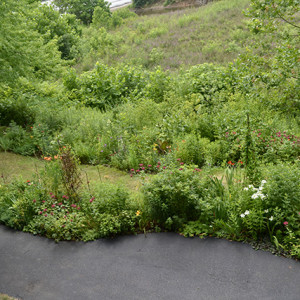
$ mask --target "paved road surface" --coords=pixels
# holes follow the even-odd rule
[[[185,299],[210,300],[243,299],[300,300],[300,263],[289,259],[274,256],[267,252],[255,251],[249,246],[244,244],[211,238],[205,240],[185,238],[172,233],[148,234],[146,238],[142,235],[120,237],[113,240],[99,240],[87,243],[79,242],[61,242],[57,244],[48,239],[21,232],[17,232],[0,225],[0,292],[28,300],[61,300],[103,299],[124,300],[129,299],[156,300],[160,299],[181,300]]]

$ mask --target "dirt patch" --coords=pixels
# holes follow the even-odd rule
[[[174,11],[183,9],[203,6],[211,2],[216,1],[221,1],[219,0],[188,0],[186,1],[172,1],[169,5],[165,5],[163,4],[167,2],[158,2],[148,7],[140,8],[133,8],[132,10],[139,15],[159,14],[171,11]]]

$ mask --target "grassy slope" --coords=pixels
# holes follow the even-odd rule
[[[84,54],[84,58],[77,67],[80,71],[91,69],[97,60],[102,60],[106,63],[111,64],[122,62],[130,64],[140,64],[150,68],[159,65],[164,69],[176,70],[181,67],[187,68],[192,65],[208,62],[218,63],[222,64],[231,61],[237,57],[240,51],[252,37],[247,28],[247,20],[242,11],[249,5],[249,0],[223,0],[218,2],[214,2],[202,7],[166,13],[161,15],[143,16],[129,20],[123,25],[115,30],[109,32],[105,39],[96,41],[97,31],[91,28],[84,30],[83,47],[86,53],[92,43],[98,43],[99,49]],[[100,47],[100,43],[105,44],[105,40],[108,45]]]

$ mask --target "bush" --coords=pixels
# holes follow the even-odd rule
[[[183,166],[181,167],[168,168],[151,178],[149,182],[145,182],[143,189],[145,209],[149,216],[149,218],[165,228],[171,230],[178,230],[182,224],[190,220],[196,220],[199,216],[199,211],[198,206],[199,200],[203,195],[204,191],[199,177],[199,173],[192,169]]]

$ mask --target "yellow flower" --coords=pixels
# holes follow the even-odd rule
[[[142,213],[140,212],[142,211],[138,210],[137,209],[136,216],[138,216]]]

